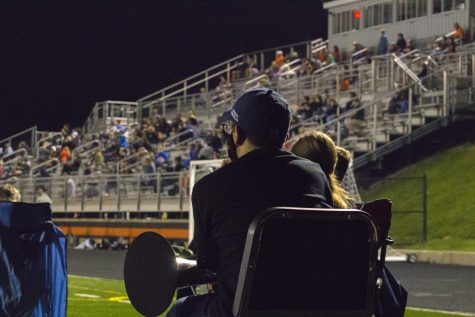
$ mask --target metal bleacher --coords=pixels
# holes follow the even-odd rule
[[[346,62],[326,65],[309,76],[298,76],[297,72],[302,63],[302,59],[327,48],[327,42],[320,39],[262,51],[242,54],[133,102],[107,101],[96,103],[84,126],[89,142],[74,154],[81,155],[100,147],[92,136],[111,127],[117,123],[127,126],[138,124],[145,118],[158,115],[169,118],[179,113],[194,112],[203,127],[213,128],[218,117],[243,91],[264,85],[271,87],[282,94],[296,111],[304,96],[322,95],[326,92],[335,98],[340,105],[348,101],[350,92],[356,93],[361,101],[361,108],[337,114],[336,119],[323,123],[313,117],[299,122],[290,128],[293,132],[287,146],[304,132],[313,129],[325,131],[335,139],[336,143],[355,152],[354,168],[358,169],[411,142],[447,124],[457,108],[474,103],[473,88],[475,84],[475,49],[473,45],[467,45],[459,52],[449,55],[416,50],[401,56],[391,54],[369,58],[357,52]],[[157,218],[167,214],[169,218],[185,216],[189,208],[189,172],[147,174],[133,173],[133,169],[123,173],[118,163],[117,174],[69,175],[43,178],[30,175],[12,180],[22,192],[24,201],[35,201],[35,187],[45,185],[53,202],[53,211],[57,217],[84,217],[91,214],[95,217],[133,218],[137,213]],[[261,70],[269,66],[274,58],[276,50],[282,50],[289,59],[280,80],[268,81],[261,73],[249,78],[241,78],[243,65],[251,61]],[[35,127],[1,141],[0,145],[19,137],[31,137],[30,148],[24,155],[29,155],[33,160],[39,156],[41,145],[55,135],[50,133],[39,133]],[[408,112],[391,115],[388,110],[389,101],[400,89],[407,89],[409,96]],[[345,134],[345,127],[358,111],[364,111],[364,119],[357,134]],[[178,142],[177,136],[173,136],[165,143],[168,149],[182,153],[194,139]],[[429,75],[425,78],[417,77],[423,62],[428,65]],[[352,82],[347,90],[342,91],[341,82],[345,78]],[[52,168],[59,168],[58,162],[49,162]],[[131,164],[137,164],[131,158]]]

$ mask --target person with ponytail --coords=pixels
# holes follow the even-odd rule
[[[292,147],[291,152],[298,156],[308,159],[320,165],[328,180],[332,192],[332,196],[335,207],[344,208],[353,208],[355,203],[346,190],[341,185],[335,172],[335,168],[337,164],[337,147],[331,138],[327,135],[325,133],[314,130],[306,134],[296,141]]]

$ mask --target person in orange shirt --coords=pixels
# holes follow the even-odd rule
[[[59,155],[60,161],[63,165],[64,164],[71,158],[71,152],[68,146],[64,146],[61,151]]]
[[[463,39],[464,33],[465,32],[463,28],[456,22],[454,25],[454,29],[453,36],[454,39]]]
[[[276,52],[276,56],[274,62],[275,62],[279,65],[280,65],[284,62],[285,58],[283,51],[279,50],[277,51]]]

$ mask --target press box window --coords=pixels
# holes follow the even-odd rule
[[[407,20],[420,17],[427,16],[428,12],[428,0],[397,0],[397,21]]]
[[[449,11],[456,10],[464,10],[466,5],[466,3],[465,5],[466,0],[434,0],[434,2],[433,13],[436,14]]]
[[[354,10],[350,11],[347,11],[333,14],[332,18],[333,20],[333,24],[332,26],[333,30],[333,34],[336,34],[346,32],[353,30],[359,30],[360,28],[360,18],[359,20],[357,13],[356,15]]]
[[[364,27],[366,28],[383,24],[392,23],[392,3],[382,3],[384,4],[379,4],[366,7],[364,10]]]

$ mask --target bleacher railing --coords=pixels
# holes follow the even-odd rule
[[[85,122],[83,127],[86,134],[96,133],[100,131],[104,131],[117,124],[127,126],[136,122],[140,119],[139,107],[137,102],[119,101],[104,101],[102,102],[97,102]]]
[[[17,179],[14,185],[22,192],[22,201],[32,203],[37,201],[36,191],[39,186],[43,187],[52,201],[53,213],[57,215],[68,213],[78,213],[78,216],[85,216],[89,213],[118,212],[155,212],[159,211],[166,212],[177,212],[188,211],[189,199],[188,184],[189,172],[169,173],[164,172],[153,174],[97,174],[78,176],[61,176],[44,178],[38,177],[33,177]]]
[[[316,40],[312,41],[308,41],[242,54],[216,65],[201,72],[144,97],[137,101],[141,105],[143,117],[147,117],[156,113],[165,116],[183,111],[179,108],[180,104],[166,102],[172,98],[177,98],[180,100],[187,100],[189,95],[195,95],[201,93],[208,94],[222,83],[239,81],[242,77],[243,70],[242,66],[246,63],[254,64],[257,69],[261,71],[270,66],[275,57],[276,51],[282,51],[287,56],[310,57],[313,52],[327,45],[327,41]]]
[[[29,150],[29,154],[35,155],[37,150],[37,136],[38,130],[36,126],[26,129],[1,140],[0,141],[0,147],[3,148],[6,144],[10,144],[13,149],[17,149],[19,143],[23,141],[27,144]]]

